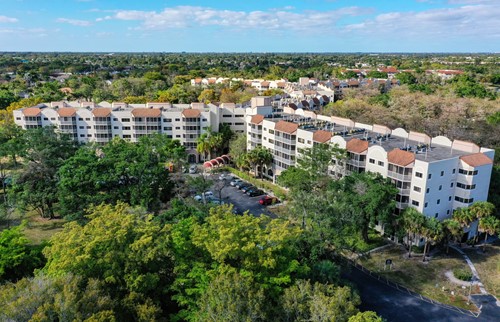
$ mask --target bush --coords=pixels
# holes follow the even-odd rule
[[[463,281],[471,281],[471,280],[473,276],[472,272],[466,269],[454,269],[453,272],[454,276],[458,279],[462,280]]]

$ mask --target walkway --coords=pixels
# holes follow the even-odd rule
[[[488,293],[484,287],[484,286],[480,280],[479,275],[474,265],[468,256],[459,248],[453,245],[450,245],[451,249],[452,248],[462,255],[470,268],[473,274],[472,283],[478,285],[480,289],[482,295],[488,295]]]

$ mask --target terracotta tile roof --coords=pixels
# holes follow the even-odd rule
[[[309,107],[310,105],[308,101],[304,100],[302,100],[301,103],[303,107]]]
[[[59,115],[59,116],[64,117],[73,117],[76,113],[76,109],[74,108],[61,108],[57,110]]]
[[[346,146],[346,150],[350,152],[357,153],[361,153],[367,150],[368,148],[368,141],[364,141],[356,138],[353,138],[347,142]]]
[[[297,105],[294,103],[289,103],[289,105],[288,106],[293,109],[296,110],[298,109]]]
[[[216,83],[216,79],[208,79],[208,83],[211,84],[215,84]]]
[[[281,120],[277,122],[275,126],[275,130],[286,133],[291,134],[297,131],[298,125],[298,124]]]
[[[284,82],[278,82],[277,85],[279,87],[285,87],[286,85],[286,83]]]
[[[329,97],[325,95],[322,95],[323,100],[325,103],[329,103],[330,101]]]
[[[161,111],[160,109],[144,108],[134,108],[131,112],[134,117],[160,117],[161,115]]]
[[[303,93],[303,95],[313,95],[317,94],[317,92],[313,90],[304,90]]]
[[[261,86],[266,87],[267,87],[271,84],[270,83],[269,81],[263,81],[262,83],[261,81]]]
[[[493,163],[493,161],[483,153],[474,153],[476,154],[472,154],[460,157],[460,159],[466,163],[470,166],[475,167]]]
[[[196,83],[201,83],[202,81],[202,79],[201,78],[197,78],[193,81]]]
[[[93,115],[96,117],[108,117],[111,113],[111,108],[96,108],[92,110]]]
[[[411,152],[401,150],[397,148],[396,148],[389,152],[387,156],[388,162],[394,164],[405,167],[406,166],[414,162],[415,160],[415,154]]]
[[[317,130],[313,135],[313,141],[321,143],[324,143],[329,142],[332,136],[332,133],[327,131],[321,130]]]
[[[30,107],[32,108],[25,108],[23,111],[23,115],[25,116],[32,117],[40,115],[41,111],[40,109],[35,107]]]
[[[263,119],[264,119],[264,115],[258,114],[254,115],[253,115],[251,119],[250,123],[254,124],[258,124],[262,123]]]
[[[312,99],[315,105],[320,105],[320,102],[318,98],[315,97]]]
[[[182,115],[187,118],[195,118],[200,116],[201,115],[201,111],[196,109],[185,109],[182,111]]]
[[[350,86],[357,86],[359,85],[359,81],[355,80],[350,80],[346,83]]]

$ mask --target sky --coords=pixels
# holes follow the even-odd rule
[[[500,52],[500,0],[290,0],[286,1],[268,0],[219,0],[203,1],[147,0],[0,0],[0,51],[21,51],[120,52]]]

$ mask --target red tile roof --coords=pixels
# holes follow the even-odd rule
[[[160,109],[144,108],[134,108],[131,112],[134,117],[160,117],[161,115],[161,111]]]
[[[460,157],[460,159],[469,165],[469,166],[476,167],[488,164],[492,164],[494,162],[488,157],[482,153],[474,153],[476,154],[472,154]]]
[[[195,118],[200,116],[201,115],[201,111],[196,109],[185,109],[182,111],[182,115],[187,118]]]
[[[353,138],[347,142],[346,146],[346,150],[350,152],[357,153],[361,153],[367,150],[369,145],[367,141],[365,141],[355,138]]]
[[[59,115],[59,116],[64,117],[73,117],[76,113],[76,109],[74,108],[61,108],[57,110]]]
[[[291,134],[297,131],[298,125],[298,124],[281,120],[277,122],[275,126],[275,130],[286,133]]]
[[[92,110],[93,115],[96,117],[108,117],[111,113],[111,108],[96,108]]]
[[[401,150],[397,148],[396,148],[389,152],[387,156],[388,162],[394,164],[405,167],[406,166],[414,162],[415,160],[415,154],[411,152]]]
[[[332,133],[327,131],[321,130],[317,130],[313,135],[313,141],[321,143],[324,143],[329,142],[332,136]]]
[[[32,107],[30,108],[25,108],[23,111],[23,115],[25,116],[32,117],[40,115],[41,111],[39,108]]]
[[[296,110],[298,109],[297,105],[294,103],[289,103],[289,105],[288,106],[293,109]]]
[[[262,123],[263,119],[264,119],[264,115],[258,114],[254,115],[253,115],[251,119],[250,123],[254,124],[258,124]]]

